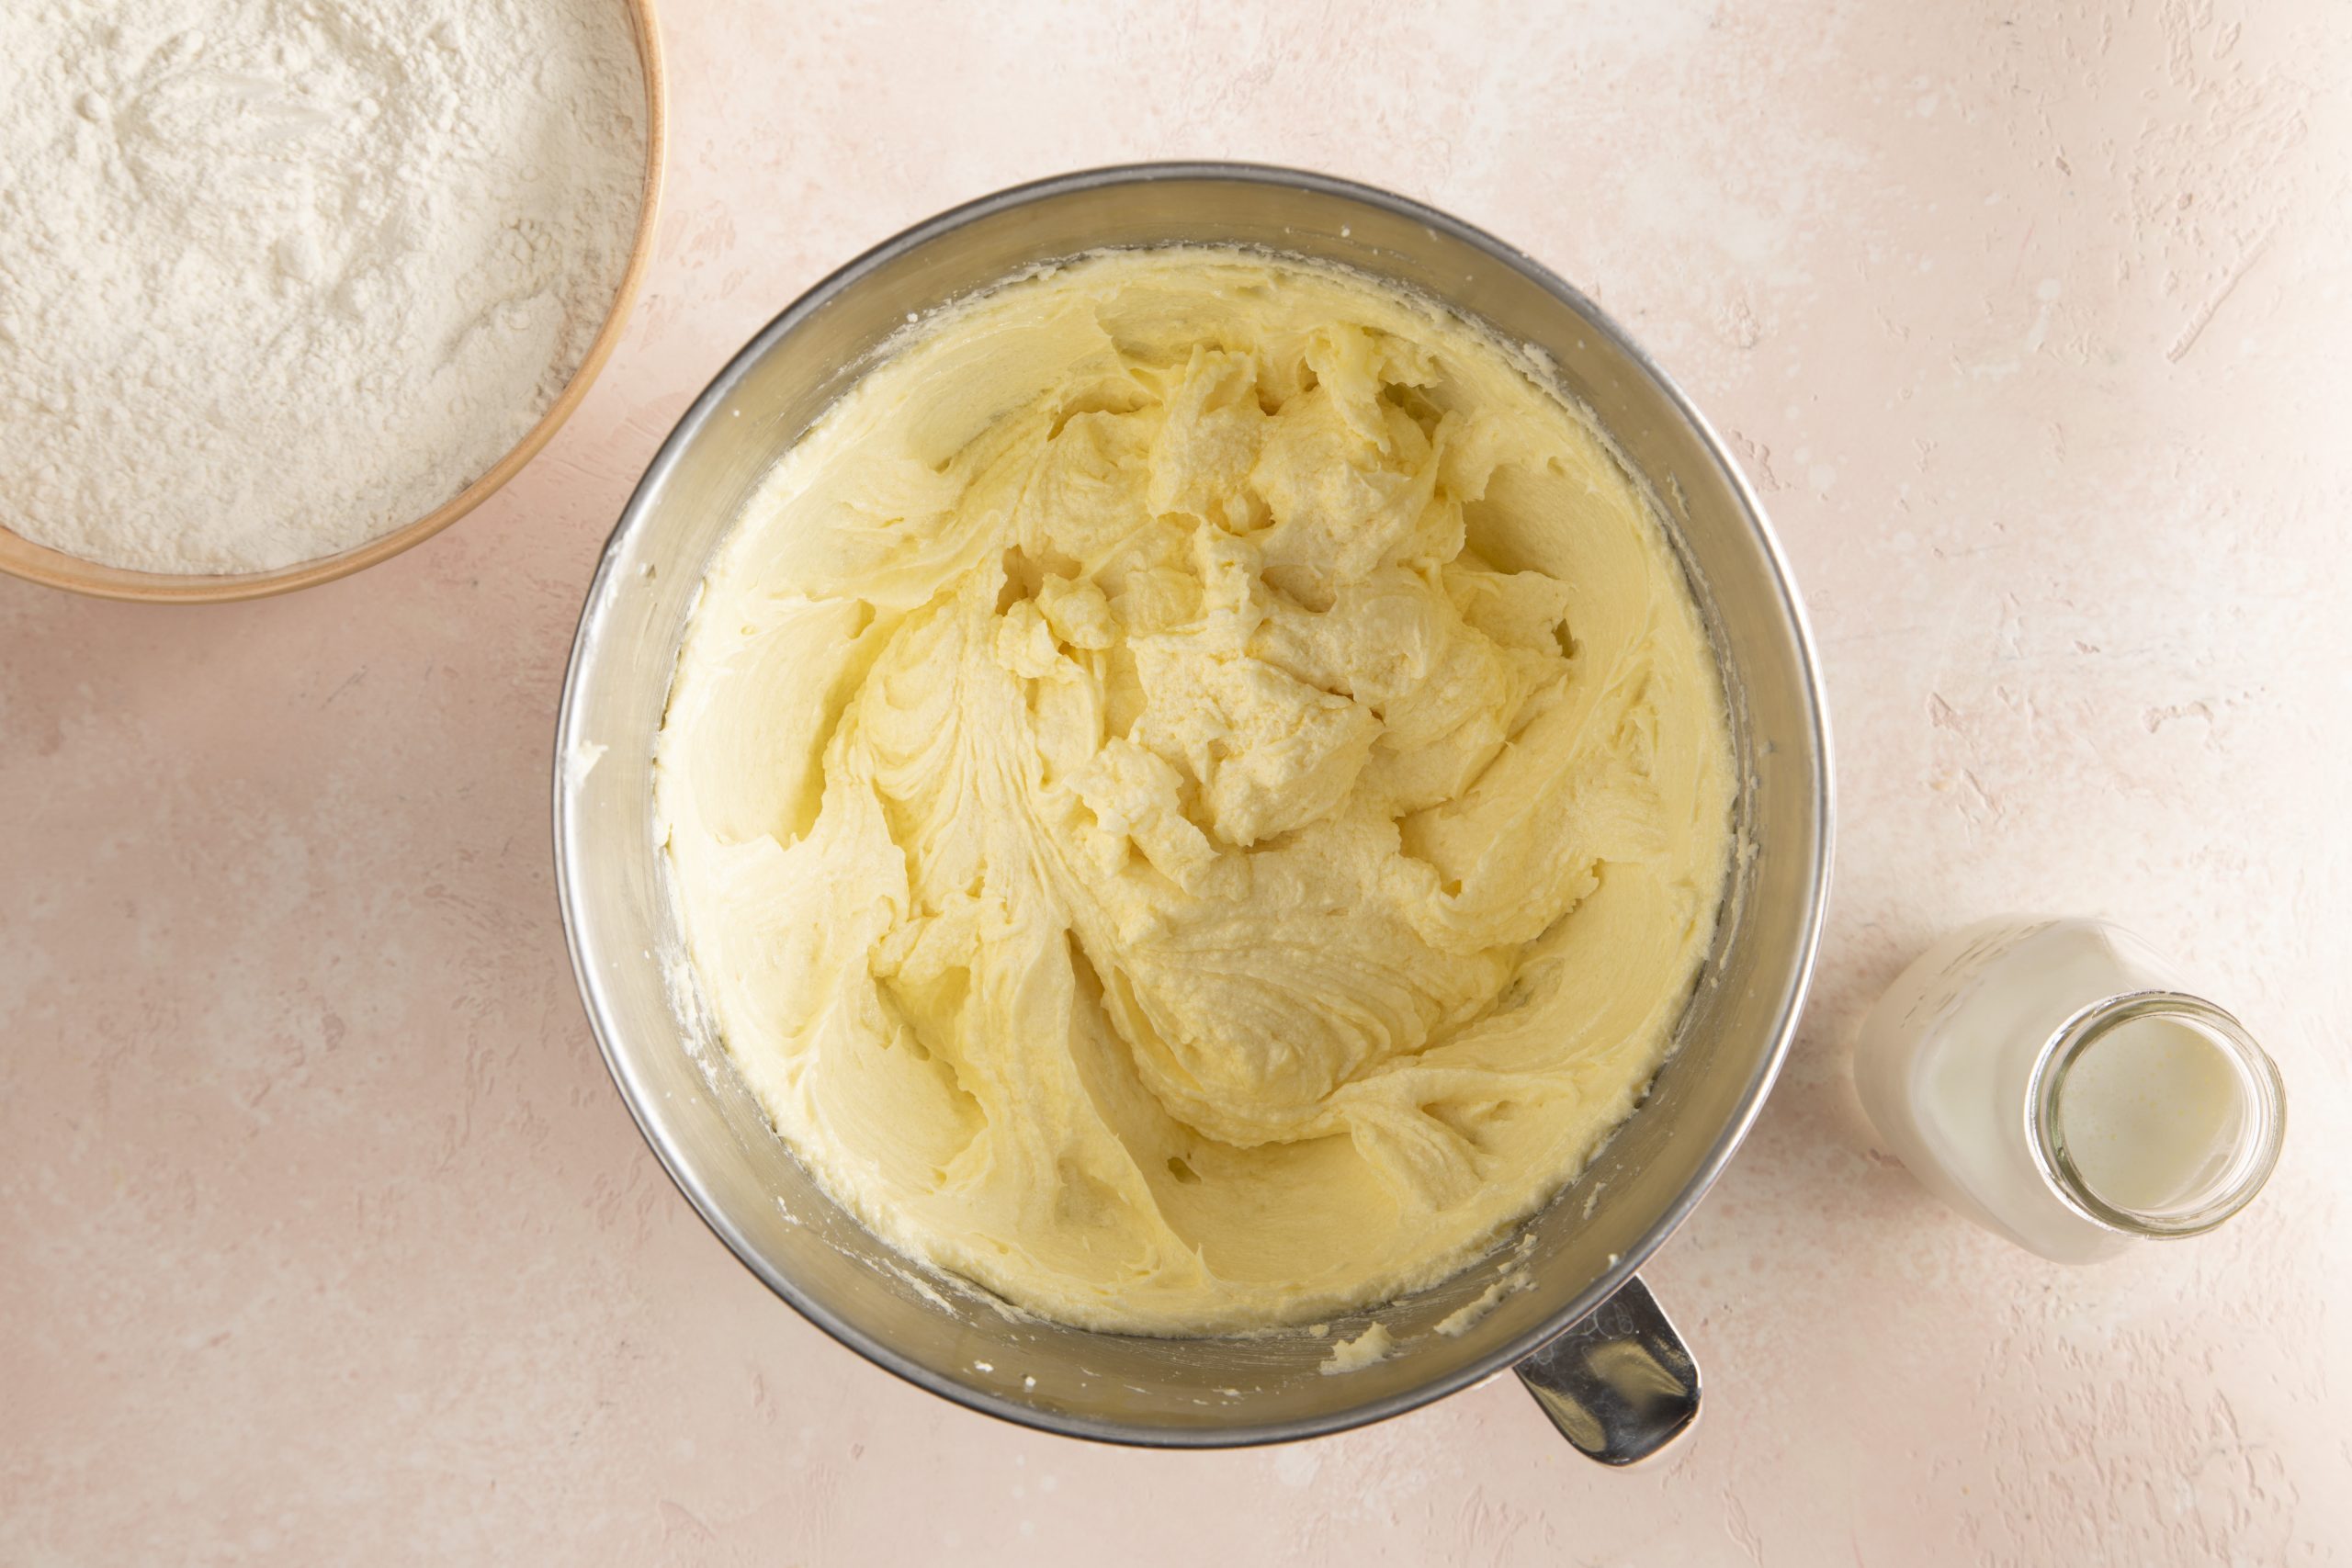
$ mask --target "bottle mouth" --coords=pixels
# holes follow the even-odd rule
[[[2035,1066],[2027,1100],[2028,1145],[2045,1182],[2070,1209],[2103,1227],[2134,1236],[2177,1238],[2210,1232],[2247,1205],[2273,1173],[2283,1139],[2286,1097],[2276,1066],[2234,1016],[2201,998],[2177,992],[2145,991],[2109,998],[2075,1013],[2044,1045]],[[2169,1026],[2177,1048],[2206,1052],[2193,1066],[2196,1077],[2185,1103],[2162,1102],[2102,1059],[2097,1048],[2118,1041],[2128,1025],[2141,1032]],[[2158,1165],[2159,1179],[2145,1179],[2147,1148],[2126,1145],[2134,1134],[2196,1139],[2203,1149]],[[2103,1125],[2099,1113],[2121,1090],[2138,1090],[2137,1122]],[[2117,1164],[2139,1156],[2139,1168]]]

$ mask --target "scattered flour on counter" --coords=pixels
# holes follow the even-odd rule
[[[185,573],[267,570],[344,551],[439,507],[485,471],[541,417],[585,356],[624,273],[640,206],[646,137],[641,72],[621,0],[13,0],[0,7],[0,523],[35,542],[118,567]]]

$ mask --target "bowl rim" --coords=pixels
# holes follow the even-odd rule
[[[263,571],[220,574],[158,572],[109,565],[42,545],[0,525],[0,571],[28,581],[97,598],[155,604],[216,604],[268,597],[340,579],[391,558],[438,534],[489,499],[536,457],[579,407],[617,345],[651,263],[666,168],[668,103],[666,67],[655,0],[621,0],[629,17],[643,82],[646,118],[645,164],[631,250],[597,333],[558,396],[519,440],[463,490],[427,513],[342,552]]]
[[[552,815],[557,892],[569,954],[598,1050],[641,1136],[674,1185],[738,1261],[808,1322],[875,1365],[957,1405],[1017,1426],[1084,1439],[1147,1449],[1197,1450],[1248,1447],[1324,1436],[1398,1416],[1504,1371],[1579,1322],[1616,1292],[1704,1199],[1756,1122],[1790,1051],[1817,963],[1833,865],[1834,779],[1826,698],[1815,641],[1783,549],[1754,490],[1720,436],[1674,380],[1589,298],[1519,249],[1438,209],[1378,187],[1311,171],[1251,162],[1184,161],[1102,165],[1023,182],[952,207],[877,243],[819,280],[758,331],[714,376],[658,448],[617,518],[589,585],[567,666],[555,737]],[[1789,623],[1815,750],[1814,840],[1793,967],[1778,998],[1771,1041],[1691,1181],[1609,1269],[1540,1323],[1474,1361],[1407,1389],[1317,1416],[1218,1427],[1163,1427],[1034,1407],[933,1372],[808,1297],[729,1221],[694,1172],[668,1148],[650,1120],[650,1093],[613,1043],[617,1032],[582,945],[573,892],[574,797],[582,781],[567,769],[586,662],[622,554],[675,461],[767,353],[843,291],[889,263],[967,224],[1033,203],[1100,187],[1183,181],[1234,182],[1311,191],[1400,216],[1476,249],[1559,299],[1652,380],[1698,439],[1747,514]]]

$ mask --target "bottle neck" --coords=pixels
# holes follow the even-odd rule
[[[2275,1066],[2235,1017],[2199,998],[2170,991],[2144,991],[2109,998],[2073,1015],[2043,1047],[2034,1067],[2026,1110],[2029,1147],[2043,1179],[2069,1209],[2108,1229],[2138,1237],[2177,1238],[2209,1232],[2246,1206],[2274,1170],[2284,1134],[2284,1091]]]

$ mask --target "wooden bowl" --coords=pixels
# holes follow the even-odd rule
[[[500,489],[538,453],[580,404],[616,344],[649,265],[658,216],[666,151],[666,84],[659,28],[650,0],[624,0],[629,12],[646,94],[646,159],[640,209],[628,260],[601,328],[560,395],[525,435],[471,484],[431,513],[345,551],[267,571],[232,574],[182,574],[135,570],[91,561],[33,542],[0,525],[0,570],[39,583],[105,598],[157,603],[215,603],[257,598],[293,591],[344,577],[399,554],[450,525]]]

